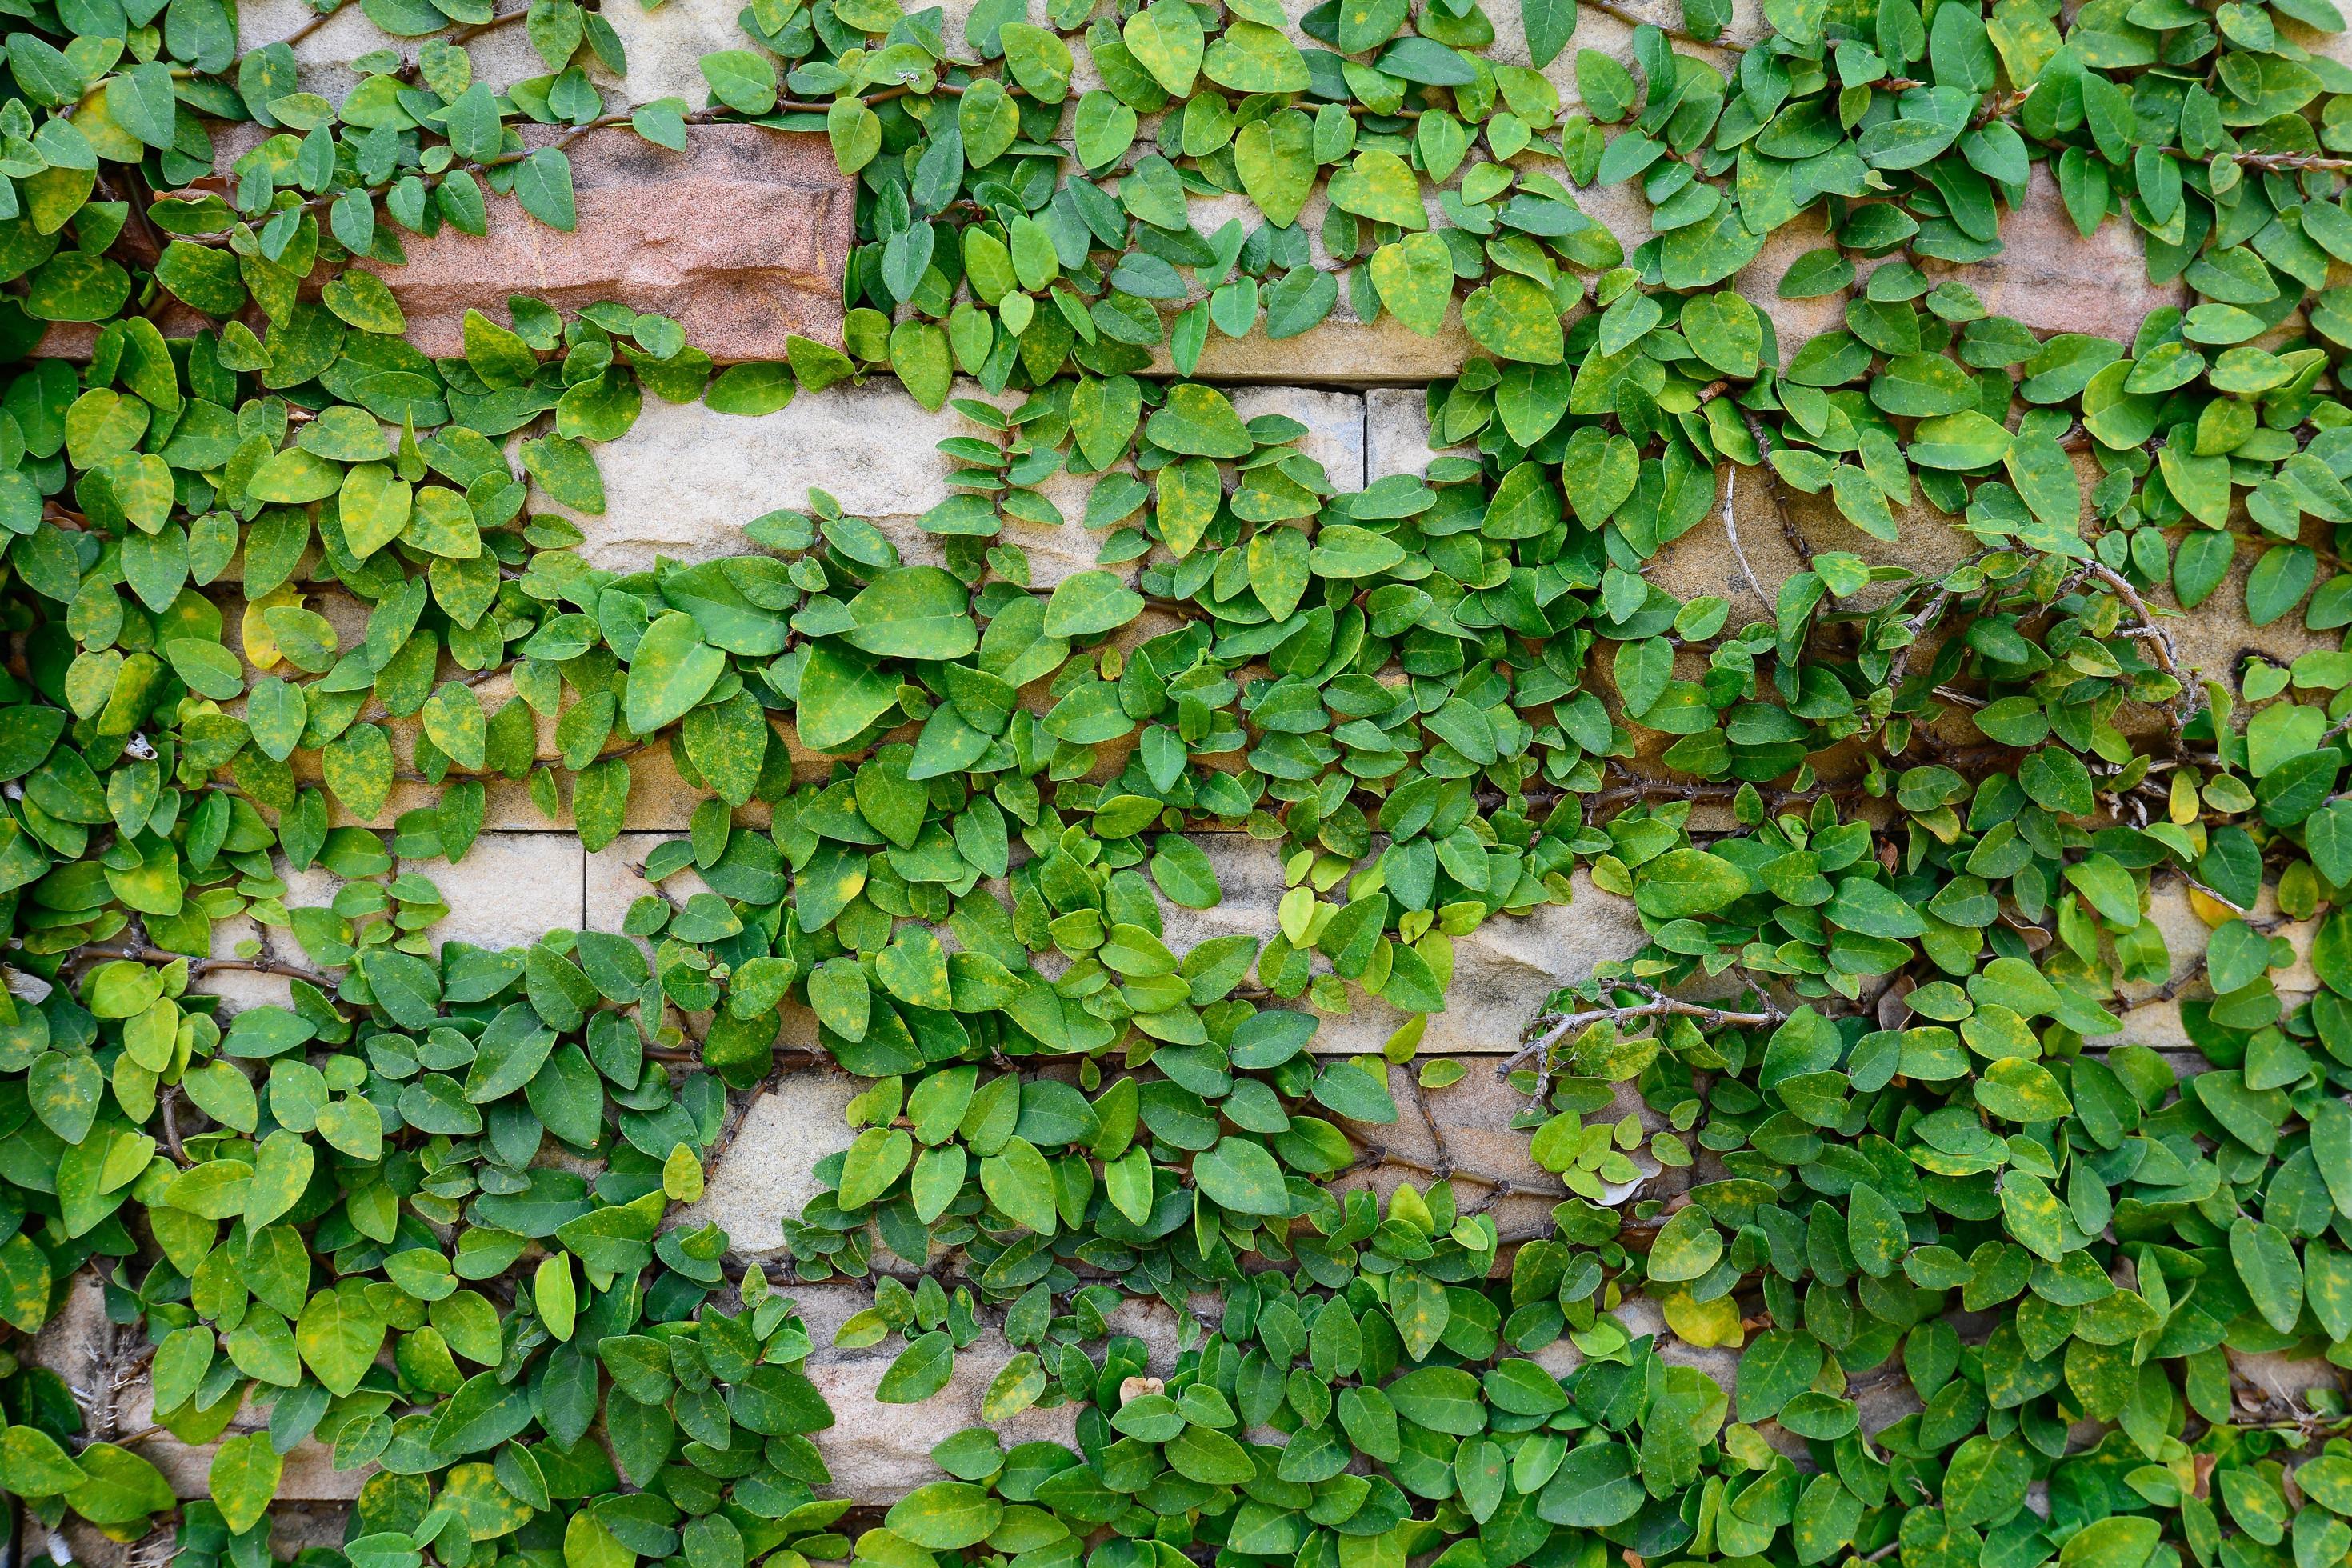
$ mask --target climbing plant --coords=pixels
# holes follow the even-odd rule
[[[708,97],[612,107],[623,35],[574,0],[357,0],[386,35],[339,104],[303,86],[291,38],[252,48],[220,0],[12,0],[0,120],[0,612],[10,638],[0,689],[0,1483],[55,1555],[66,1523],[258,1568],[289,1455],[309,1439],[367,1477],[328,1568],[781,1564],[1583,1568],[1648,1560],[1970,1568],[2336,1568],[2352,1558],[2352,1438],[2338,1383],[2282,1399],[2234,1375],[2231,1353],[2352,1357],[2351,653],[2200,667],[2181,615],[2352,626],[2344,160],[2352,89],[2329,0],[1769,3],[1745,37],[1721,0],[1685,0],[1676,25],[1601,0],[1280,5],[984,1],[960,23],[874,0],[753,0],[742,44],[701,60]],[[858,191],[842,342],[721,370],[661,315],[485,300],[449,359],[411,348],[394,289],[406,237],[578,222],[567,146],[591,132],[674,148],[721,120],[823,134]],[[744,523],[742,554],[622,574],[577,552],[606,503],[595,458],[655,399],[752,416],[877,374],[965,422],[927,563],[825,494]],[[463,860],[509,784],[604,848],[651,752],[704,797],[618,932],[562,931],[511,952],[436,941],[432,860]],[[1433,1109],[1465,1065],[1418,1047],[1482,924],[1605,894],[1632,900],[1647,944],[1559,995],[1503,1066],[1542,1185],[1459,1163]],[[1190,380],[1214,338],[1292,338],[1346,310],[1474,348],[1428,398],[1429,468],[1342,492],[1286,420]],[[961,1431],[933,1450],[942,1476],[880,1511],[834,1500],[794,1281],[872,1279],[836,1344],[891,1348],[879,1400],[925,1401],[984,1332],[1010,1346],[982,1414],[1073,1405],[1076,1447]],[[760,1088],[822,1062],[867,1079],[773,1268],[740,1268],[715,1225],[680,1221]],[[2192,291],[2122,342],[2004,319],[1947,267],[1987,260],[2041,182],[2083,234],[2127,226],[2150,279]],[[1284,868],[1276,929],[1171,947],[1170,914],[1223,901],[1204,827],[1238,828]],[[1841,327],[1786,346],[1748,296],[1770,237],[1801,222],[1821,241],[1763,282],[1787,300],[1851,296]],[[29,1348],[92,1274],[123,1352],[77,1384]],[[1721,528],[1724,592],[1680,597],[1645,568],[1698,527]],[[1097,564],[1043,584],[1008,523],[1090,530]],[[493,88],[466,45],[520,22],[548,74]],[[1376,1006],[1400,1021],[1377,1056],[1317,1055],[1321,1020]],[[143,1444],[213,1445],[206,1498],[180,1502]],[[1118,1328],[1137,1296],[1174,1316],[1173,1365]],[[1963,541],[1947,569],[1885,563],[1905,527]],[[2129,1043],[2151,1003],[2172,1004],[2196,1057]],[[248,970],[286,998],[230,1009],[200,981]],[[1760,577],[1741,530],[1780,536],[1798,570]],[[116,1396],[143,1378],[154,1423],[129,1430]],[[1675,1345],[1738,1353],[1727,1387]]]

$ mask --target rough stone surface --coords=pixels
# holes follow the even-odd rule
[[[988,1387],[1013,1352],[992,1331],[956,1355],[953,1375],[941,1392],[918,1405],[883,1405],[874,1398],[878,1381],[903,1342],[895,1340],[861,1351],[831,1349],[839,1325],[871,1303],[871,1292],[860,1286],[818,1286],[791,1289],[816,1349],[805,1368],[835,1413],[836,1425],[813,1436],[835,1479],[832,1493],[885,1504],[939,1476],[929,1458],[930,1448],[968,1426],[992,1425],[1006,1448],[1025,1441],[1052,1441],[1076,1447],[1076,1406],[1031,1409],[1005,1420],[984,1424],[980,1410]],[[1177,1323],[1173,1312],[1160,1302],[1129,1300],[1111,1314],[1110,1331],[1141,1338],[1149,1348],[1149,1366],[1155,1375],[1171,1371],[1177,1351]]]
[[[1961,265],[1929,261],[1922,269],[1934,279],[1952,278],[1975,289],[1990,312],[2011,316],[2043,333],[2079,332],[2108,337],[2128,345],[2144,318],[2161,306],[2188,304],[2185,284],[2148,284],[2137,231],[2126,223],[2110,219],[2086,240],[2067,216],[2054,178],[2045,163],[2034,166],[2024,205],[2001,216],[2002,256],[1988,262]]]
[[[845,1109],[866,1083],[844,1073],[815,1069],[786,1075],[774,1088],[756,1093],[740,1110],[741,1121],[723,1156],[709,1170],[703,1199],[675,1215],[675,1223],[690,1228],[714,1221],[728,1234],[732,1253],[749,1262],[768,1263],[785,1252],[781,1220],[795,1215],[823,1190],[812,1173],[814,1163],[853,1142]],[[785,1043],[814,1041],[815,1025],[804,1008],[787,1008]]]
[[[153,1426],[152,1387],[141,1352],[146,1344],[143,1331],[108,1321],[102,1287],[93,1269],[76,1274],[60,1306],[32,1342],[28,1360],[66,1380],[83,1413],[87,1437],[116,1442]],[[334,1471],[327,1447],[312,1441],[289,1451],[278,1496],[289,1503],[346,1500],[356,1497],[363,1473]],[[140,1441],[135,1451],[158,1468],[180,1498],[205,1497],[214,1446],[191,1446],[160,1431]],[[267,1429],[267,1411],[247,1406],[231,1425],[231,1434]]]
[[[957,466],[936,449],[942,438],[984,433],[950,406],[928,412],[894,382],[880,378],[801,397],[779,413],[755,417],[721,415],[700,404],[648,403],[630,435],[599,452],[607,505],[603,516],[573,516],[589,537],[581,553],[593,565],[616,572],[646,569],[658,554],[688,562],[745,552],[741,526],[772,510],[806,508],[811,488],[823,488],[850,514],[877,522],[909,562],[938,563],[944,542],[919,527],[921,516],[950,495],[950,479]],[[1285,414],[1309,426],[1299,448],[1320,462],[1339,489],[1360,489],[1364,481],[1363,401],[1360,394],[1271,385],[1236,391],[1234,404],[1243,416]],[[1067,521],[1058,527],[1008,521],[1001,539],[1029,552],[1035,586],[1048,587],[1074,573],[1097,567],[1102,536],[1081,526],[1093,479],[1057,473],[1039,487]],[[954,397],[985,397],[976,384],[959,383]],[[1010,393],[987,401],[1010,408],[1022,399]]]
[[[1385,1195],[1403,1183],[1426,1190],[1443,1170],[1453,1173],[1458,1201],[1466,1208],[1485,1203],[1505,1237],[1545,1230],[1550,1209],[1569,1195],[1558,1177],[1538,1166],[1529,1155],[1531,1129],[1512,1126],[1530,1102],[1500,1076],[1508,1058],[1497,1055],[1457,1058],[1468,1071],[1451,1087],[1422,1090],[1415,1076],[1425,1062],[1390,1067],[1387,1081],[1401,1119],[1389,1126],[1342,1123],[1366,1147],[1395,1157],[1388,1163],[1346,1175],[1334,1184],[1340,1190],[1364,1189]],[[1673,1195],[1687,1186],[1684,1172],[1661,1169],[1643,1148],[1630,1155],[1643,1173],[1640,1180],[1606,1192],[1611,1203]],[[1616,1103],[1590,1120],[1614,1121],[1631,1113],[1652,1131],[1665,1125],[1628,1084],[1620,1086]]]
[[[408,319],[410,342],[436,357],[461,354],[463,313],[511,292],[529,292],[568,312],[604,299],[677,319],[691,343],[720,361],[783,359],[787,333],[839,343],[841,331],[840,283],[854,230],[855,184],[838,170],[825,137],[743,125],[692,127],[684,153],[656,146],[624,126],[590,132],[570,144],[579,218],[576,232],[564,234],[526,218],[512,199],[493,197],[488,235],[477,237],[446,227],[434,238],[409,237],[405,267],[372,266],[387,280]]]
[[[656,890],[641,873],[645,858],[656,845],[671,837],[674,834],[629,832],[620,835],[608,846],[585,856],[583,930],[609,932],[622,931],[628,910],[637,898]],[[697,892],[708,889],[690,866],[668,878],[664,885],[670,897],[681,903]]]
[[[2156,885],[2150,893],[2147,916],[2162,934],[2171,963],[2170,981],[2179,988],[2172,998],[2160,1001],[2161,986],[2136,982],[2123,984],[2121,1001],[2108,1005],[2123,1018],[2124,1028],[2116,1034],[2089,1042],[2098,1047],[2135,1043],[2186,1056],[2177,1071],[2201,1070],[2201,1061],[2180,1017],[2180,1000],[2210,994],[2202,982],[2202,963],[2211,924],[2196,910],[2187,886],[2174,879]],[[2284,921],[2276,905],[2274,885],[2264,884],[2260,900],[2247,917],[2261,921],[2282,921],[2273,933],[2290,940],[2299,956],[2294,966],[2271,973],[2284,1010],[2290,1013],[2321,987],[2308,957],[2317,921]]]
[[[358,5],[345,5],[322,20],[304,0],[251,0],[236,8],[239,53],[255,51],[279,40],[292,40],[300,88],[339,101],[362,79],[351,62],[371,52],[391,49],[412,64],[428,38],[450,39],[460,30],[454,25],[439,32],[418,37],[399,37],[380,30]],[[522,80],[548,74],[548,66],[529,44],[520,7],[494,26],[465,40],[475,65],[476,79],[501,91]],[[633,69],[633,80],[625,85],[593,63],[588,68],[596,86],[610,94],[617,89],[627,104],[641,102],[676,91]]]
[[[1570,906],[1543,905],[1525,918],[1498,917],[1454,942],[1455,969],[1444,1012],[1431,1015],[1419,1047],[1423,1055],[1508,1051],[1554,989],[1589,975],[1596,961],[1631,955],[1645,940],[1630,901],[1602,893],[1579,872]],[[1165,910],[1165,940],[1178,952],[1211,937],[1232,934],[1265,937],[1278,928],[1275,909],[1284,890],[1281,859],[1270,847],[1240,835],[1201,835],[1198,839],[1215,869],[1224,901],[1209,910]],[[1376,1051],[1406,1017],[1378,999],[1368,999],[1349,1016],[1328,1018],[1314,1040],[1314,1049],[1333,1055]]]
[[[443,860],[401,862],[399,870],[424,875],[436,883],[451,912],[432,929],[440,942],[461,941],[489,949],[530,945],[552,929],[578,930],[584,916],[585,856],[578,838],[568,831],[533,833],[483,833],[463,860],[454,865]]]

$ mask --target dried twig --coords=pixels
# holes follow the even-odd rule
[[[1727,462],[1724,466],[1721,515],[1727,541],[1743,576],[1755,594],[1766,615],[1772,615],[1775,605],[1773,596],[1767,594],[1744,552],[1739,537],[1735,513],[1735,498],[1738,465]]]
[[[1690,1016],[1724,1027],[1756,1027],[1784,1022],[1787,1015],[1767,996],[1761,1012],[1731,1011],[1669,997],[1647,985],[1636,982],[1625,987],[1644,994],[1650,1000],[1635,1005],[1592,1008],[1556,1018],[1543,1034],[1497,1064],[1496,1076],[1506,1079],[1531,1058],[1539,1062],[1539,1072],[1547,1077],[1550,1049],[1570,1035],[1597,1023],[1649,1017]]]

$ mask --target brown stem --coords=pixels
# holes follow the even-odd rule
[[[330,992],[340,983],[323,973],[267,960],[234,958],[194,958],[149,946],[127,947],[89,946],[77,950],[73,959],[77,964],[92,960],[116,960],[160,965],[186,962],[192,977],[220,971],[235,971],[265,973],[306,981]]]

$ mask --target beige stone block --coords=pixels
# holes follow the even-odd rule
[[[453,865],[444,860],[400,862],[399,870],[429,878],[439,889],[451,912],[431,930],[436,942],[460,941],[492,949],[531,945],[551,931],[580,930],[584,915],[585,856],[577,838],[568,832],[483,833],[462,861]]]
[[[1570,906],[1543,905],[1525,918],[1498,917],[1454,942],[1455,968],[1444,1011],[1430,1016],[1420,1047],[1423,1056],[1512,1050],[1553,990],[1587,977],[1598,961],[1632,956],[1646,941],[1630,901],[1601,893],[1579,873]],[[1284,889],[1281,859],[1273,848],[1239,834],[1195,836],[1216,871],[1224,900],[1210,910],[1164,910],[1165,940],[1179,953],[1211,937],[1237,933],[1265,939],[1279,929],[1275,910]],[[1327,1017],[1312,1043],[1318,1052],[1347,1055],[1376,1051],[1407,1017],[1378,998],[1364,998],[1349,1016]]]
[[[1056,1442],[1076,1448],[1076,1405],[1029,1409],[1001,1422],[983,1422],[980,1409],[990,1384],[1013,1352],[993,1330],[956,1355],[953,1374],[942,1391],[917,1405],[885,1405],[874,1398],[880,1378],[904,1342],[896,1338],[866,1350],[835,1350],[831,1342],[841,1323],[871,1303],[871,1291],[853,1286],[824,1285],[792,1289],[816,1349],[804,1368],[835,1411],[835,1426],[813,1436],[835,1479],[832,1493],[883,1505],[940,1476],[929,1455],[936,1445],[969,1426],[991,1425],[1006,1448],[1029,1440]],[[1160,1302],[1129,1300],[1110,1314],[1111,1332],[1142,1338],[1155,1375],[1173,1370],[1178,1327],[1172,1311]]]
[[[323,19],[303,0],[258,0],[237,7],[239,53],[252,52],[281,40],[291,40],[300,87],[339,103],[362,79],[351,63],[368,53],[390,49],[412,65],[429,38],[450,40],[461,30],[454,25],[428,37],[401,37],[382,31],[356,4],[342,5]],[[519,81],[548,74],[547,65],[530,44],[520,11],[465,41],[478,79],[502,92]],[[585,68],[599,89],[625,107],[665,95],[614,78],[593,62]]]
[[[2118,999],[2106,1005],[2124,1020],[2122,1030],[2088,1042],[2097,1047],[2133,1043],[2183,1056],[2175,1068],[2184,1078],[2203,1069],[2203,1060],[2189,1037],[2180,1015],[2180,1001],[2211,995],[2201,973],[2210,930],[2190,904],[2188,886],[2177,878],[2158,883],[2149,893],[2146,915],[2162,935],[2171,963],[2169,981],[2176,994],[2161,1001],[2162,986],[2138,982],[2123,984]],[[2284,921],[2275,901],[2275,885],[2266,883],[2249,918],[2260,921],[2282,921],[2274,933],[2292,942],[2298,956],[2294,966],[2270,973],[2284,1010],[2291,1013],[2321,987],[2308,956],[2318,921]]]
[[[1468,1070],[1460,1081],[1443,1089],[1420,1089],[1416,1075],[1426,1061],[1389,1068],[1389,1089],[1401,1111],[1398,1122],[1383,1125],[1341,1122],[1370,1157],[1377,1152],[1397,1158],[1339,1178],[1336,1188],[1388,1194],[1405,1183],[1425,1192],[1443,1174],[1452,1174],[1460,1209],[1490,1213],[1506,1239],[1550,1233],[1549,1210],[1569,1195],[1559,1177],[1537,1165],[1529,1154],[1533,1128],[1511,1125],[1531,1104],[1501,1076],[1507,1056],[1455,1057]],[[1672,1195],[1687,1185],[1682,1173],[1660,1168],[1643,1147],[1630,1155],[1643,1173],[1641,1179],[1606,1191],[1612,1205]],[[1585,1120],[1590,1123],[1635,1115],[1653,1132],[1665,1124],[1628,1085],[1621,1085],[1615,1105]]]
[[[1847,292],[1808,299],[1785,299],[1779,292],[1779,284],[1790,267],[1802,256],[1829,243],[1826,223],[1815,208],[1769,235],[1758,257],[1730,279],[1731,286],[1769,319],[1779,351],[1779,363],[1785,365],[1799,347],[1817,334],[1843,327]]]
[[[952,408],[927,411],[892,380],[877,378],[800,397],[778,413],[754,417],[722,415],[703,405],[649,402],[629,436],[598,452],[608,505],[603,516],[573,516],[589,537],[581,552],[593,565],[614,571],[645,570],[658,555],[690,562],[754,551],[741,526],[777,509],[804,510],[811,488],[824,489],[848,514],[876,522],[911,564],[943,561],[945,540],[921,531],[919,519],[954,492],[950,481],[960,466],[937,449],[944,438],[991,434]],[[1321,461],[1342,489],[1361,488],[1363,467],[1362,399],[1354,393],[1270,386],[1240,392],[1235,407],[1245,416],[1286,414],[1309,426],[1300,449]],[[1039,488],[1067,521],[1057,526],[1008,521],[1000,540],[1028,552],[1034,585],[1046,589],[1079,571],[1097,569],[1104,532],[1081,525],[1094,478],[1056,473]],[[976,384],[959,383],[954,396],[982,398],[1009,409],[1024,400],[1015,393],[987,399]]]
[[[624,833],[604,848],[584,856],[582,929],[607,932],[622,931],[630,907],[638,898],[657,890],[643,875],[645,859],[656,846],[675,837],[675,833]],[[695,894],[709,889],[690,865],[667,879],[660,888],[675,902],[681,905]]]
[[[2284,667],[2305,652],[2336,649],[2344,643],[2342,630],[2307,631],[2299,608],[2263,627],[2252,626],[2245,616],[2245,587],[2251,573],[2273,541],[2264,536],[2259,545],[2242,542],[2235,552],[2230,574],[2210,597],[2191,612],[2162,618],[2187,679],[2217,680],[2233,694],[2242,694],[2242,677],[2250,658],[2260,656]],[[2304,541],[2319,548],[2324,561],[2331,544],[2329,525],[2313,520]],[[2172,606],[2170,594],[2150,595],[2151,604]],[[2190,529],[2168,532],[2176,546]]]
[[[1379,387],[1366,392],[1366,484],[1399,474],[1424,475],[1431,461],[1441,453],[1432,447],[1426,391],[1418,387]],[[1455,455],[1469,455],[1466,448],[1454,448]]]
[[[748,1100],[731,1142],[707,1173],[704,1198],[675,1215],[672,1223],[690,1228],[714,1221],[728,1234],[730,1252],[748,1262],[766,1264],[785,1255],[782,1221],[795,1216],[824,1190],[812,1173],[818,1160],[849,1146],[854,1136],[845,1121],[846,1106],[868,1083],[845,1073],[813,1068],[790,1074]],[[803,1008],[786,1009],[784,1045],[814,1045],[814,1020]]]
[[[408,318],[408,341],[436,357],[461,353],[464,312],[513,292],[528,292],[565,311],[605,300],[677,319],[690,343],[721,361],[782,359],[788,333],[839,343],[841,329],[840,285],[854,232],[855,182],[840,173],[825,137],[746,125],[692,127],[683,153],[658,147],[625,126],[590,132],[569,144],[579,224],[569,235],[527,219],[512,199],[492,196],[488,234],[476,237],[448,227],[432,238],[409,237],[405,266],[367,265],[384,278]]]
[[[256,960],[308,970],[314,966],[289,930],[266,926],[248,914],[214,922],[209,956],[216,960],[239,958],[236,949],[247,941],[259,943]],[[230,1016],[253,1006],[290,1005],[290,982],[288,976],[252,970],[223,968],[207,970],[193,978],[190,988],[200,994],[221,996]],[[297,872],[280,858],[277,862],[278,876],[288,885],[282,901],[288,910],[331,904],[341,881],[320,864]]]
[[[1265,416],[1285,416],[1307,426],[1307,433],[1297,441],[1298,451],[1321,464],[1334,486],[1342,492],[1360,490],[1366,483],[1365,394],[1306,386],[1256,385],[1232,389],[1230,395],[1237,414],[1245,421]]]
[[[2001,216],[2002,255],[1991,261],[1962,265],[1928,261],[1922,268],[1932,279],[1955,279],[1975,289],[1991,313],[2011,316],[2042,333],[2078,332],[2107,337],[2128,346],[2145,317],[2159,307],[2189,303],[2185,284],[2149,284],[2137,231],[2120,221],[2105,223],[2085,240],[2066,214],[2054,177],[2045,164],[2035,164],[2023,206]]]
[[[111,1323],[106,1316],[103,1289],[94,1271],[86,1268],[75,1276],[60,1306],[32,1341],[27,1360],[63,1377],[82,1412],[85,1436],[94,1440],[119,1442],[153,1428],[153,1399],[142,1330]],[[329,1448],[314,1441],[299,1445],[288,1454],[277,1498],[287,1503],[346,1500],[356,1496],[363,1473],[334,1471]],[[136,1442],[134,1451],[158,1468],[179,1498],[205,1497],[215,1446],[191,1446],[158,1430]],[[247,1405],[231,1425],[231,1433],[267,1430],[267,1412]]]

